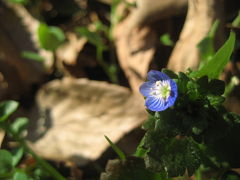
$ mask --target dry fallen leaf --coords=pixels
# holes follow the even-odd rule
[[[88,163],[91,160],[97,160],[110,144],[105,140],[104,135],[108,136],[115,143],[121,139],[124,135],[139,126],[147,117],[144,106],[143,97],[142,99],[134,95],[126,88],[104,82],[92,81],[85,79],[65,79],[61,80],[56,80],[49,83],[42,87],[37,96],[37,103],[41,111],[42,117],[30,127],[29,134],[33,148],[37,153],[46,158],[59,161],[60,160],[72,160],[80,164]]]
[[[129,16],[117,25],[115,26],[114,31],[114,38],[118,57],[120,65],[128,79],[130,85],[134,93],[138,93],[140,84],[145,80],[150,63],[153,58],[158,40],[157,36],[152,27],[149,26],[150,24],[155,22],[160,19],[163,19],[170,16],[182,13],[184,12],[187,6],[187,0],[177,0],[179,1],[172,0],[156,1],[152,2],[151,0],[140,0],[136,1],[137,5],[135,8],[131,8],[131,11]]]
[[[114,32],[115,42],[117,53],[120,65],[128,79],[130,85],[134,93],[138,93],[140,84],[143,82],[146,77],[147,72],[151,61],[155,52],[155,46],[157,39],[156,35],[153,30],[149,27],[138,28],[136,27],[130,30],[129,29],[130,22],[131,18],[127,18],[122,22],[117,25]]]
[[[23,58],[21,54],[24,51],[28,51],[37,53],[41,55],[47,62],[51,62],[51,53],[39,49],[37,42],[37,30],[39,21],[31,16],[29,12],[21,5],[4,0],[0,2],[0,70],[6,82],[6,86],[3,90],[1,94],[0,99],[9,98],[9,97],[14,98],[18,95],[28,90],[32,84],[41,81],[43,77],[46,73],[46,68],[43,63]]]
[[[79,65],[78,64],[78,60],[79,54],[87,42],[86,38],[78,38],[76,34],[72,33],[68,33],[67,32],[66,37],[68,41],[62,45],[57,49],[56,54],[58,62],[58,69],[64,73],[66,75],[68,75],[76,77],[83,76],[83,71]],[[68,68],[68,67],[72,67],[73,68]]]
[[[189,68],[195,69],[198,67],[200,60],[199,53],[197,45],[204,37],[206,37],[211,27],[216,19],[221,19],[222,13],[223,3],[216,0],[203,0],[199,1],[193,0],[189,0],[189,4],[188,13],[185,22],[184,26],[180,35],[180,37],[172,53],[168,64],[168,68],[177,72],[180,71],[185,71]],[[218,36],[218,42],[222,42],[222,37],[224,37],[220,29]]]

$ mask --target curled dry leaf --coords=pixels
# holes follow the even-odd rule
[[[120,65],[128,79],[130,85],[134,93],[139,93],[139,87],[142,83],[146,77],[148,69],[150,63],[153,58],[155,51],[155,46],[157,39],[155,32],[149,27],[139,28],[135,27],[129,31],[129,27],[131,23],[131,18],[127,18],[122,22],[117,25],[114,32],[115,42],[117,53]]]
[[[187,5],[187,0],[172,0],[156,1],[152,2],[152,0],[140,0],[135,2],[137,4],[136,8],[132,8],[129,16],[115,27],[114,32],[115,43],[118,57],[120,64],[128,79],[133,92],[138,93],[140,85],[146,77],[150,62],[153,58],[155,51],[155,47],[158,40],[157,36],[152,27],[148,26],[155,21],[171,16],[183,13],[186,9]]]
[[[162,19],[170,17],[176,15],[182,14],[186,12],[187,6],[187,0],[137,0],[136,5],[137,3],[137,8],[132,12],[131,17],[131,27],[141,26],[148,25]]]
[[[68,40],[69,41],[65,43],[58,48],[56,52],[58,63],[59,69],[60,69],[65,73],[68,75],[79,76],[81,76],[81,73],[84,73],[79,69],[82,68],[77,65],[78,62],[77,62],[79,54],[83,48],[87,41],[85,38],[78,38],[76,34],[72,33],[67,33],[66,36]],[[71,69],[66,67],[72,67]]]
[[[182,31],[179,39],[169,59],[168,68],[177,71],[184,71],[188,68],[196,69],[198,67],[200,60],[199,53],[197,45],[204,37],[206,37],[211,27],[216,19],[222,19],[222,8],[223,4],[217,0],[200,0],[202,1],[194,0],[189,0],[189,6],[186,20]],[[222,42],[222,37],[224,37],[220,29],[218,36],[219,42]]]
[[[60,61],[63,61],[68,64],[76,64],[77,57],[79,53],[82,49],[85,44],[86,44],[87,40],[84,38],[78,38],[76,34],[72,33],[67,33],[69,34],[66,34],[68,41],[68,42],[64,44],[57,49],[57,56]]]
[[[1,147],[5,134],[4,130],[0,129],[0,147]]]
[[[14,4],[4,0],[0,2],[0,62],[0,71],[4,78],[6,85],[1,94],[0,99],[5,98],[11,95],[11,98],[17,98],[14,96],[12,97],[12,95],[20,94],[28,89],[31,84],[40,81],[46,70],[43,63],[23,58],[21,54],[24,51],[28,51],[38,53],[42,56],[47,60],[51,60],[50,59],[51,54],[39,49],[37,42],[36,32],[38,25],[38,20],[34,19],[22,5]]]
[[[59,161],[60,160],[72,160],[80,164],[86,163],[90,160],[97,160],[109,145],[104,136],[105,135],[109,137],[115,143],[128,132],[139,126],[147,117],[144,105],[143,99],[137,97],[130,92],[129,89],[119,86],[97,81],[92,81],[85,79],[65,79],[61,80],[56,80],[49,83],[42,87],[38,93],[37,98],[37,102],[43,118],[39,118],[37,122],[31,122],[33,123],[29,130],[29,139],[31,139],[33,148],[37,153],[46,158]],[[42,128],[43,132],[39,132]]]

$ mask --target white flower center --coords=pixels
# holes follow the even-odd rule
[[[170,96],[171,88],[169,81],[164,80],[162,81],[156,81],[156,82],[153,88],[151,88],[152,92],[151,90],[151,95],[157,96],[157,97],[161,98],[166,99]]]

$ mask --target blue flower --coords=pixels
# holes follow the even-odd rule
[[[178,95],[177,85],[176,82],[171,79],[165,74],[159,71],[153,70],[151,70],[148,74],[148,81],[142,84],[140,88],[140,91],[142,95],[146,97],[146,101],[145,104],[148,109],[152,111],[162,111],[174,105],[174,103]]]

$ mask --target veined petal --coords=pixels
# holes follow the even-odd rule
[[[148,109],[152,111],[162,111],[166,109],[171,106],[173,106],[175,102],[178,95],[178,88],[176,82],[168,77],[167,75],[159,71],[151,70],[148,74],[148,79],[149,81],[142,84],[140,88],[140,92],[146,97],[146,101],[145,104]]]
[[[170,83],[171,91],[175,92],[174,95],[175,93],[177,97],[177,91],[178,91],[176,82],[171,79],[169,81]]]
[[[143,83],[140,87],[140,91],[143,96],[146,96],[144,97],[150,96],[151,90],[151,89],[154,85],[154,82],[151,82],[150,81]]]
[[[154,97],[152,96],[148,97],[147,96],[146,102],[147,103],[145,103],[148,109],[152,111],[162,111],[166,109],[168,107],[167,104],[165,104],[163,99]]]
[[[167,107],[170,107],[174,105],[176,98],[176,96],[172,97],[173,96],[168,96],[170,97],[166,100],[167,102]]]
[[[151,81],[167,80],[171,79],[165,74],[159,71],[154,70],[150,70],[148,73],[148,80]]]

